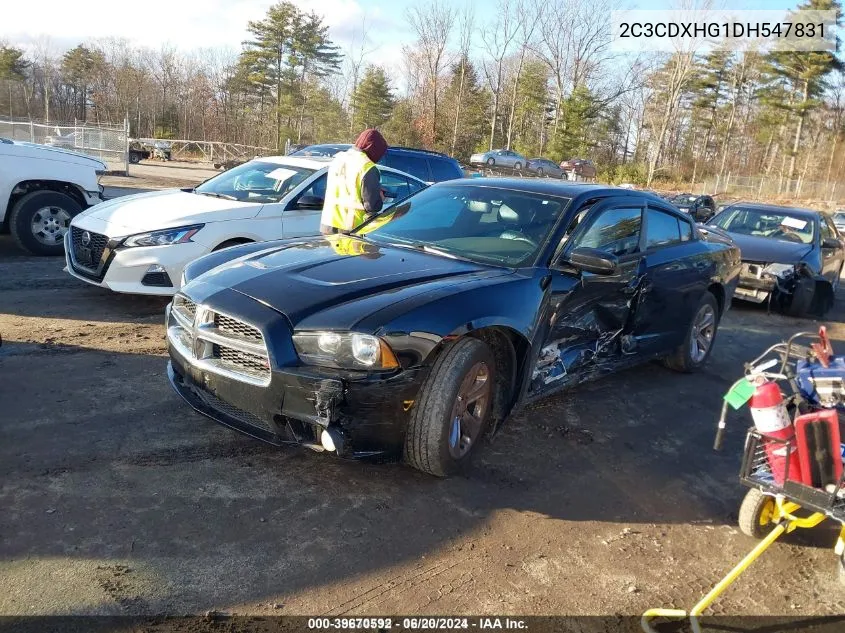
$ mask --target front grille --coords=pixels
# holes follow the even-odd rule
[[[197,305],[182,294],[177,294],[173,299],[168,326],[168,340],[190,363],[206,370],[260,386],[268,386],[271,374],[268,353],[262,333],[258,328],[232,316],[220,313],[207,306]]]
[[[80,266],[93,270],[97,269],[104,250],[108,243],[108,237],[99,233],[88,232],[90,236],[90,241],[87,246],[83,245],[83,234],[87,232],[76,226],[71,226],[71,242],[76,263]]]
[[[215,321],[217,328],[223,332],[234,334],[249,339],[261,342],[263,339],[260,330],[252,326],[230,317],[220,314],[216,314]]]
[[[275,429],[267,422],[249,412],[243,410],[220,399],[208,392],[202,389],[194,389],[193,391],[205,406],[223,413],[233,418],[241,423],[271,432],[275,433]]]
[[[246,352],[218,345],[214,345],[213,354],[213,358],[217,359],[236,370],[241,370],[260,377],[266,373],[269,369],[266,356]]]

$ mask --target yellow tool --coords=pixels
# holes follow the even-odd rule
[[[646,610],[641,619],[642,629],[647,633],[658,633],[651,625],[651,620],[659,617],[673,619],[689,618],[693,633],[701,633],[699,617],[762,553],[784,533],[789,533],[799,528],[811,528],[816,526],[826,518],[825,514],[818,512],[804,518],[795,517],[793,513],[800,509],[799,505],[792,502],[786,502],[783,497],[779,496],[774,499],[774,508],[769,504],[760,504],[758,521],[776,524],[769,534],[718,583],[688,612],[683,610],[658,608]],[[836,547],[837,554],[841,555],[845,549],[845,525],[841,531]]]

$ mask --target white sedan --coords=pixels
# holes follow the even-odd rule
[[[329,159],[284,156],[259,158],[222,173],[193,188],[158,191],[117,198],[92,207],[74,218],[65,237],[66,271],[80,280],[118,292],[137,294],[172,295],[179,290],[183,268],[194,259],[213,251],[242,243],[318,235]],[[378,165],[387,205],[426,187],[426,183],[403,172]]]

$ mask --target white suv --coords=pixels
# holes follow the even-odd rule
[[[118,292],[137,294],[172,295],[180,288],[183,268],[194,259],[213,251],[244,243],[318,235],[326,186],[328,159],[285,156],[258,158],[217,175],[194,188],[168,190],[127,196],[110,200],[74,218],[66,238],[66,270],[77,279]],[[387,205],[426,187],[426,183],[403,172],[378,165]]]
[[[102,201],[102,189],[97,180],[107,167],[101,161],[85,155],[56,148],[0,138],[0,229],[8,230],[20,247],[36,255],[62,255],[64,238],[73,216]]]

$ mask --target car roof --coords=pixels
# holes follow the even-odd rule
[[[641,196],[654,201],[665,202],[656,195],[650,192],[634,190],[602,184],[569,182],[554,179],[526,178],[482,178],[468,178],[445,181],[431,186],[437,187],[450,186],[469,186],[501,188],[529,193],[535,193],[561,197],[575,198],[580,196],[587,197],[591,195],[606,196]]]
[[[813,217],[818,217],[821,212],[815,210],[803,208],[760,203],[746,202],[741,201],[730,204],[728,208],[735,207],[740,207],[757,210],[775,212],[787,212],[795,216],[812,218]]]

